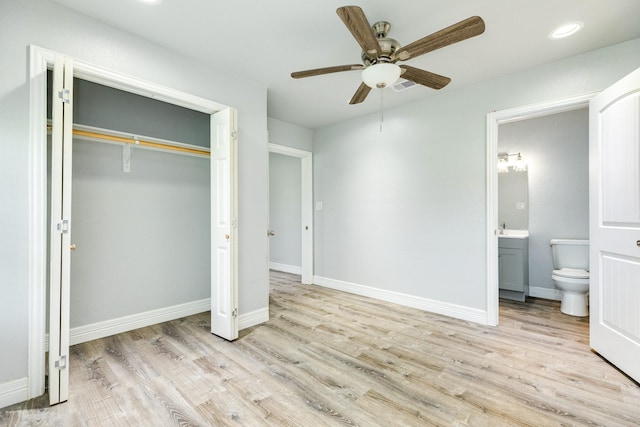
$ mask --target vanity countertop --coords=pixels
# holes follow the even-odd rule
[[[515,230],[507,229],[498,235],[499,238],[521,239],[528,238],[529,234],[528,230]]]

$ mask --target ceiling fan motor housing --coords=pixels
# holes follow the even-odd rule
[[[377,38],[382,53],[383,54],[377,57],[371,57],[364,51],[362,51],[361,56],[364,65],[369,66],[378,63],[393,63],[396,61],[394,55],[397,50],[401,47],[400,43],[394,39],[386,37],[391,27],[390,23],[385,21],[380,21],[371,26]]]

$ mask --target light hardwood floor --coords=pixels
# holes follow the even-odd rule
[[[90,342],[72,347],[69,402],[48,408],[46,395],[0,411],[0,425],[93,426],[149,425],[280,426],[415,426],[432,425],[457,426],[640,425],[640,387],[589,350],[587,320],[560,314],[558,302],[534,299],[526,303],[500,301],[500,327],[488,327],[297,282],[298,276],[272,272],[270,322],[242,331],[239,339],[232,344],[209,334],[209,312]]]

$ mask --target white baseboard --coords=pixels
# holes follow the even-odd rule
[[[454,304],[446,303],[416,296],[342,281],[318,276],[314,276],[314,284],[320,286],[351,293],[401,305],[419,309],[430,312],[477,323],[482,324],[487,324],[487,312],[483,310],[466,307]]]
[[[210,298],[191,302],[131,315],[70,329],[69,345],[74,345],[93,340],[172,320],[212,310]],[[248,313],[239,316],[239,330],[244,329],[265,322],[269,320],[269,307],[263,309]],[[49,350],[49,336],[46,334],[45,351]]]
[[[268,267],[272,270],[298,275],[302,274],[302,271],[300,266],[289,265],[280,263],[270,262]]]
[[[245,329],[259,324],[267,322],[269,319],[269,309],[267,306],[266,308],[257,310],[249,313],[243,314],[239,316],[239,330]]]
[[[0,384],[0,409],[29,399],[28,386],[28,378],[26,377],[20,379]]]
[[[191,302],[149,311],[106,321],[70,329],[70,345],[77,344],[152,325],[211,310],[211,303],[210,298],[200,300]]]
[[[561,301],[562,294],[559,289],[553,289],[549,288],[532,286],[530,284],[529,289],[529,296],[539,298],[553,300]]]
[[[73,328],[69,330],[69,344],[73,345],[109,336],[183,317],[211,310],[211,305],[210,298],[200,300],[135,314]],[[47,333],[45,340],[45,351],[49,350],[49,337]]]

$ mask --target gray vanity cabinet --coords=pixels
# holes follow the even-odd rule
[[[529,292],[528,278],[529,280],[528,263],[528,238],[513,238],[499,237],[499,289],[500,297],[524,302]]]

